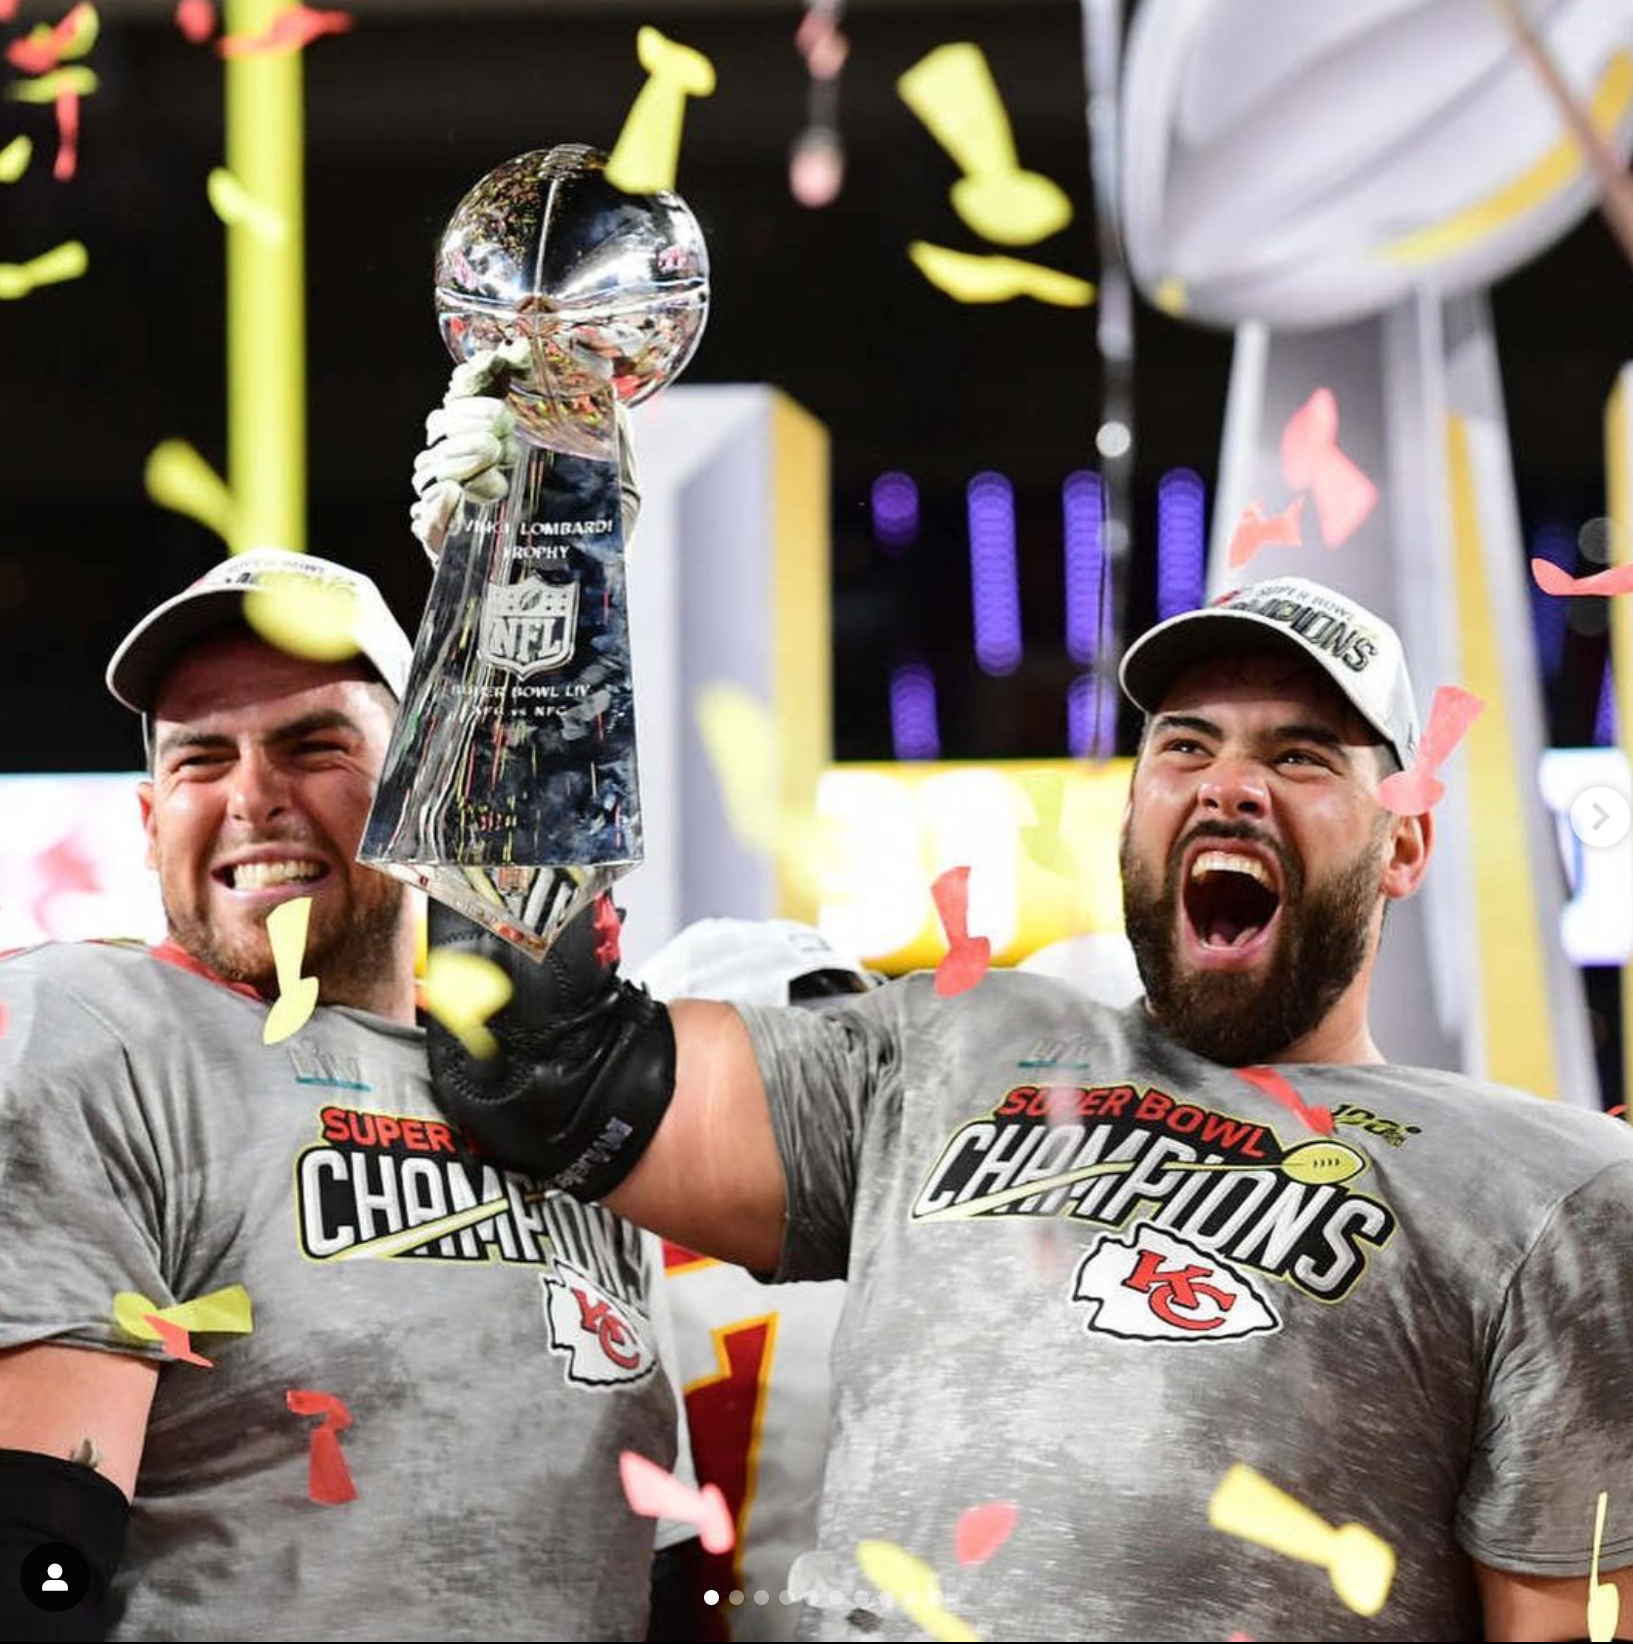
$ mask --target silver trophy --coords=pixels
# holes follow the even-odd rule
[[[707,257],[698,222],[676,194],[627,195],[604,179],[605,155],[580,145],[520,155],[487,175],[461,202],[442,237],[436,260],[436,307],[444,340],[456,360],[523,339],[532,364],[512,373],[507,392],[524,444],[506,498],[488,505],[465,504],[448,533],[418,635],[414,661],[358,859],[424,889],[537,958],[582,908],[642,859],[642,840],[620,502],[617,403],[638,403],[678,375],[695,350],[709,307]]]

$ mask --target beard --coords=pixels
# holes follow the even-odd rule
[[[1167,1035],[1200,1056],[1231,1068],[1267,1063],[1318,1026],[1357,975],[1366,958],[1383,869],[1374,843],[1318,882],[1309,882],[1299,864],[1250,825],[1217,823],[1196,830],[1175,849],[1159,886],[1134,857],[1127,826],[1120,842],[1125,924],[1153,1017]],[[1197,838],[1252,839],[1276,852],[1284,881],[1278,936],[1267,964],[1251,972],[1187,972],[1178,956],[1183,887],[1180,878],[1184,850]]]

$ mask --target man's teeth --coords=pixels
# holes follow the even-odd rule
[[[320,863],[296,859],[283,861],[263,861],[237,864],[233,869],[232,884],[235,889],[257,889],[292,882],[305,881],[319,877],[324,871]]]
[[[1222,851],[1207,851],[1200,854],[1193,863],[1190,876],[1194,880],[1213,872],[1233,872],[1246,874],[1274,892],[1275,887],[1267,868],[1254,857]]]

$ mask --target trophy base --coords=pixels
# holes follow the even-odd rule
[[[603,866],[477,867],[430,863],[378,862],[371,864],[478,923],[536,961],[542,959],[564,928],[635,864]]]

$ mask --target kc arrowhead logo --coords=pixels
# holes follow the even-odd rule
[[[1150,1224],[1138,1224],[1124,1238],[1107,1232],[1083,1258],[1074,1275],[1071,1298],[1091,1308],[1085,1330],[1126,1339],[1174,1341],[1221,1340],[1280,1330],[1282,1320],[1245,1277],[1190,1240]]]
[[[541,1275],[551,1347],[566,1359],[565,1376],[570,1383],[599,1388],[639,1382],[652,1373],[656,1359],[645,1317],[628,1304],[608,1295],[596,1283],[558,1260],[555,1273]]]

